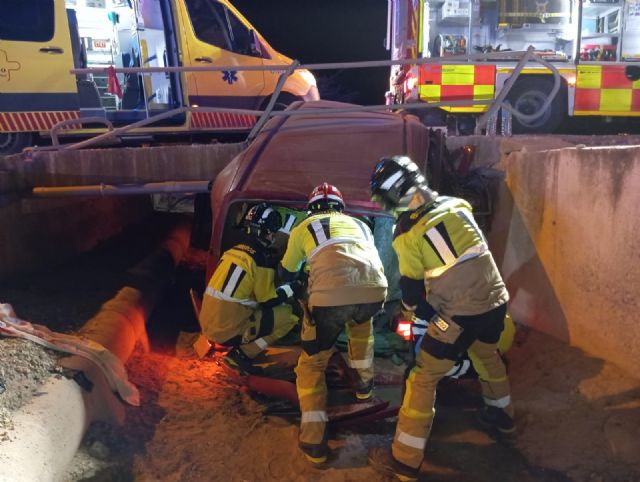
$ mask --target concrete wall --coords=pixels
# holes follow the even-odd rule
[[[58,186],[81,185],[101,183],[140,183],[179,180],[213,180],[218,172],[228,164],[233,157],[243,149],[244,143],[229,144],[185,145],[133,148],[103,149],[68,151],[36,151],[30,158],[22,154],[0,158],[0,168],[14,173],[20,189],[28,189],[35,186]]]
[[[495,256],[512,296],[511,308],[517,320],[538,330],[548,333],[599,357],[609,360],[637,375],[637,363],[640,358],[640,184],[640,147],[576,147],[534,152],[525,149],[505,155],[499,165],[506,173],[506,181],[501,191],[490,239]]]
[[[9,276],[60,263],[94,247],[98,243],[109,238],[130,224],[137,222],[152,212],[150,196],[100,198],[34,199],[29,197],[29,190],[36,186],[59,186],[118,183],[137,183],[194,180],[211,180],[243,148],[243,144],[210,144],[202,145],[83,150],[79,151],[38,151],[28,157],[17,155],[0,159],[0,280]]]

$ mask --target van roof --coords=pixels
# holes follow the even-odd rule
[[[254,141],[219,174],[214,185],[214,197],[234,192],[233,198],[291,201],[305,201],[313,187],[325,181],[335,185],[340,189],[348,206],[372,207],[370,200],[369,180],[373,168],[381,157],[390,155],[407,154],[422,167],[426,161],[428,142],[428,130],[416,117],[385,112],[330,113],[334,110],[352,105],[328,101],[294,103],[289,109],[309,111],[309,115],[300,115],[285,117],[274,117],[264,127]],[[317,109],[328,113],[317,114]]]

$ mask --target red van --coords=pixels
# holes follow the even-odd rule
[[[305,210],[308,195],[314,186],[326,181],[337,186],[345,197],[347,213],[376,218],[385,216],[370,199],[369,181],[372,170],[379,158],[388,155],[407,154],[424,169],[429,143],[429,131],[415,116],[386,112],[363,112],[349,113],[331,112],[351,105],[327,101],[293,103],[288,110],[309,111],[308,115],[283,116],[271,118],[253,142],[242,152],[217,176],[211,192],[212,230],[207,268],[208,281],[221,254],[236,243],[241,233],[236,227],[243,214],[249,206],[262,200]],[[388,235],[379,237],[374,228],[374,236],[390,249],[391,221],[387,219],[385,226]]]

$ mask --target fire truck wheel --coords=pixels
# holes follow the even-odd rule
[[[553,88],[553,80],[549,78],[540,78],[540,76],[522,78],[516,82],[508,96],[508,100],[515,109],[525,114],[534,114],[540,109],[548,97]],[[548,133],[556,131],[566,117],[566,102],[562,101],[567,97],[562,95],[562,87],[545,112],[535,120],[525,121],[513,116],[512,124],[514,133],[524,134],[531,133]]]
[[[33,133],[0,133],[0,155],[7,155],[19,153],[26,147],[33,145]]]
[[[278,97],[274,105],[273,110],[280,111],[284,110],[292,103],[301,99],[289,93],[285,92],[281,92]],[[266,107],[271,99],[269,96],[263,103],[260,110],[265,110]]]

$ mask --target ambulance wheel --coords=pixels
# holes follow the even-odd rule
[[[273,110],[277,111],[281,111],[286,109],[290,104],[294,102],[302,99],[291,94],[286,92],[281,92],[278,97],[274,105]],[[263,103],[260,110],[265,110],[267,106],[271,99],[269,96]]]
[[[525,114],[532,114],[538,111],[549,96],[553,88],[553,80],[549,78],[541,78],[537,75],[532,77],[526,77],[517,81],[508,95],[508,100],[516,110]],[[540,133],[548,133],[555,132],[566,118],[566,97],[563,93],[564,89],[562,87],[545,112],[539,117],[531,121],[524,121],[512,116],[512,131],[519,134]]]
[[[4,133],[0,133],[0,155],[9,155],[19,153],[26,147],[33,145],[33,133]]]

